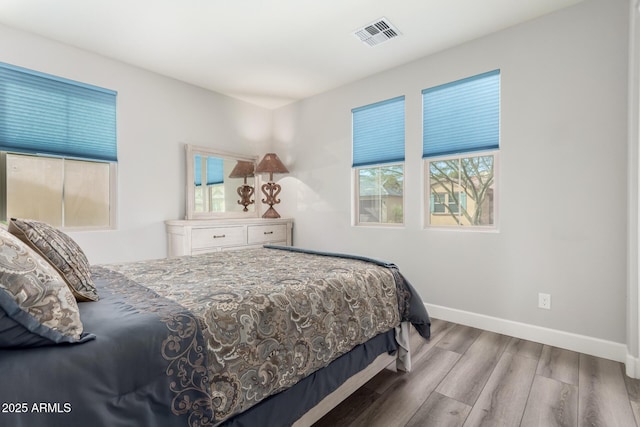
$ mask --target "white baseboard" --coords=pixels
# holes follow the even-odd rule
[[[625,374],[631,378],[636,378],[636,379],[640,378],[640,359],[631,355],[627,353],[625,365]]]
[[[640,373],[640,361],[629,354],[625,344],[548,328],[512,321],[494,317],[436,305],[425,303],[429,315],[435,318],[527,340],[620,362],[625,364],[628,377],[636,378]]]

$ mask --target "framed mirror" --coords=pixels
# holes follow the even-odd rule
[[[258,213],[255,197],[256,180],[254,173],[257,157],[247,156],[197,146],[185,143],[186,155],[186,219],[238,218],[257,217]]]

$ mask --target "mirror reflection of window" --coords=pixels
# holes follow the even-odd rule
[[[249,163],[255,166],[256,158],[239,154],[221,152],[205,147],[200,147],[186,144],[186,170],[187,174],[186,203],[186,219],[233,218],[256,217],[258,209],[255,203],[250,204],[246,210],[242,202],[242,196],[238,191],[245,183],[253,189],[256,185],[257,179],[253,174],[238,173],[235,169],[239,163]]]
[[[202,156],[197,153],[194,157],[194,174],[195,196],[195,212],[225,212],[224,166],[224,159],[211,156]]]
[[[207,156],[196,154],[194,157],[194,209],[196,213],[220,213],[234,211],[243,212],[244,206],[238,203],[237,187],[244,183],[244,178],[231,178],[229,177],[238,160],[230,159],[225,159],[213,156]],[[254,208],[250,206],[247,210],[253,210]]]
[[[208,187],[208,197],[210,209],[210,212],[225,212],[225,188],[223,183],[219,184],[215,184]]]

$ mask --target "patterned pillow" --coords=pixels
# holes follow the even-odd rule
[[[62,276],[70,288],[77,301],[97,301],[99,297],[95,286],[91,278],[90,265],[84,253],[74,240],[61,231],[45,223],[37,221],[12,218],[9,224],[9,231],[32,248],[46,259]]]
[[[54,344],[84,342],[96,337],[92,335],[84,333],[76,301],[63,279],[51,265],[25,244],[5,230],[0,229],[0,348],[21,347],[34,347]]]

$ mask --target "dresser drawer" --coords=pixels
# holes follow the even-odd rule
[[[191,246],[193,250],[212,248],[216,248],[225,246],[242,245],[246,245],[245,228],[240,226],[236,227],[218,227],[197,229],[193,229],[191,234],[192,246]]]
[[[271,225],[257,225],[248,227],[248,244],[270,243],[273,242],[287,241],[287,226],[284,224],[275,224]]]

